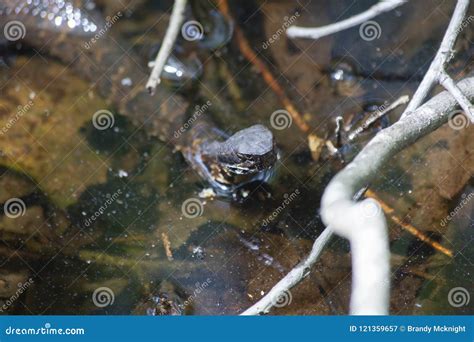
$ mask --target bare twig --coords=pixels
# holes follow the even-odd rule
[[[294,26],[289,27],[287,31],[286,31],[289,38],[305,38],[318,39],[344,30],[361,24],[374,17],[391,10],[407,2],[407,0],[383,0],[361,13],[347,19],[326,26],[315,28],[309,28]]]
[[[440,46],[428,70],[410,102],[402,115],[402,118],[408,115],[419,107],[427,97],[429,93],[436,83],[441,84],[445,89],[449,91],[458,102],[466,115],[470,116],[471,119],[474,123],[474,108],[470,102],[466,97],[459,89],[445,70],[446,65],[452,57],[453,53],[453,48],[458,35],[460,33],[462,24],[469,6],[469,0],[458,0],[458,1],[447,29]]]
[[[315,241],[311,251],[307,258],[296,266],[270,290],[267,294],[240,315],[260,315],[268,313],[273,306],[278,302],[278,298],[305,279],[310,273],[310,269],[318,260],[324,247],[329,241],[333,234],[332,230],[328,226]],[[435,249],[449,257],[453,258],[453,252],[439,243],[433,240],[413,226],[404,222],[393,214],[395,210],[385,203],[371,190],[367,188],[365,195],[374,199],[379,202],[385,214],[390,216],[391,219],[402,228],[431,246]],[[354,196],[355,199],[362,196]],[[362,195],[363,191],[359,193]]]
[[[445,72],[442,72],[439,77],[439,82],[446,90],[450,92],[453,97],[457,100],[460,106],[464,110],[465,114],[471,117],[471,121],[474,122],[474,107],[464,94],[460,90],[456,85],[452,78]]]
[[[284,293],[289,291],[292,287],[296,285],[308,275],[312,266],[318,259],[323,249],[332,236],[332,231],[328,226],[314,242],[311,252],[305,260],[296,266],[283,278],[263,297],[256,303],[246,310],[240,315],[258,315],[268,313],[271,308],[278,302],[278,300]]]
[[[367,121],[366,121],[359,127],[348,135],[348,141],[352,141],[375,122],[385,115],[392,111],[394,109],[403,104],[408,103],[409,99],[409,95],[404,95],[397,99],[387,107],[381,110],[376,111],[374,114],[369,117]]]
[[[349,239],[351,243],[353,270],[353,277],[351,299],[351,314],[388,314],[389,292],[389,253],[386,220],[381,210],[371,210],[378,205],[374,199],[366,199],[360,202],[351,200],[355,192],[366,185],[375,175],[379,173],[382,166],[401,150],[425,135],[435,130],[448,120],[450,112],[454,110],[458,104],[456,100],[450,93],[445,91],[434,97],[416,110],[413,115],[407,116],[388,128],[378,133],[365,147],[350,164],[333,178],[327,187],[322,198],[321,215],[324,223],[331,227],[334,232]],[[457,86],[471,101],[474,97],[474,76],[459,82]]]
[[[154,62],[152,71],[146,85],[146,87],[150,94],[154,94],[156,87],[161,81],[161,75],[164,67],[170,55],[184,19],[185,9],[188,0],[175,0],[169,23],[163,42]]]

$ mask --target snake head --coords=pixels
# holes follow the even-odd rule
[[[252,174],[261,172],[266,170],[272,168],[277,158],[276,150],[273,135],[264,125],[255,125],[239,131],[220,144],[219,152],[216,157],[220,165],[229,172],[238,175]]]
[[[213,186],[222,192],[231,192],[241,185],[255,181],[267,181],[277,160],[277,150],[273,135],[269,129],[262,125],[258,124],[237,132],[223,141],[213,141],[201,146],[201,159],[205,169],[205,175]]]

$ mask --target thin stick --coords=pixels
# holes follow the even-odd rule
[[[268,313],[282,295],[300,282],[310,274],[310,270],[312,266],[319,258],[325,246],[330,239],[333,233],[329,226],[327,227],[314,242],[310,253],[306,259],[295,267],[283,278],[263,297],[256,303],[246,310],[240,315],[259,315]]]
[[[315,28],[309,28],[294,26],[289,27],[286,33],[291,38],[305,38],[318,39],[344,30],[361,24],[374,17],[391,10],[404,4],[408,0],[383,0],[361,13],[347,19],[326,26]]]
[[[467,115],[471,117],[471,121],[474,122],[474,107],[467,98],[460,90],[456,85],[452,78],[445,72],[442,72],[439,77],[439,81],[442,86],[451,93],[451,94],[457,101],[463,110]]]
[[[474,123],[474,109],[471,103],[455,84],[445,70],[445,66],[452,57],[454,45],[458,35],[461,31],[461,26],[465,17],[469,4],[470,0],[458,0],[458,1],[447,29],[440,46],[428,70],[410,102],[401,117],[405,117],[418,108],[424,101],[435,84],[438,83],[451,93],[465,112],[471,119]]]
[[[188,0],[175,0],[172,11],[169,23],[163,42],[154,62],[153,68],[147,83],[146,88],[152,96],[153,95],[157,86],[161,81],[161,75],[164,67],[170,55],[184,19],[185,9]]]
[[[392,103],[386,108],[380,111],[376,111],[374,114],[369,117],[367,121],[364,122],[362,126],[359,127],[348,135],[348,141],[352,141],[358,136],[375,122],[385,115],[392,111],[394,109],[403,104],[407,104],[410,99],[408,95],[405,95],[400,97]]]

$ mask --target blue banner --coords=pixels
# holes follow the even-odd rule
[[[276,316],[252,317],[237,317],[233,316],[217,317],[189,316],[185,317],[113,316],[0,316],[0,342],[17,341],[115,341],[158,341],[169,342],[193,341],[219,342],[230,341],[248,342],[283,341],[293,342],[314,341],[329,342],[342,341],[395,341],[400,342],[415,341],[472,342],[474,338],[473,327],[473,316],[391,316],[387,317],[321,316],[290,317]]]

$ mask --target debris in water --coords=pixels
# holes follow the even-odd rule
[[[125,171],[121,169],[121,170],[118,171],[118,175],[121,179],[122,178],[128,177],[128,173]]]
[[[212,198],[216,196],[216,194],[212,188],[208,188],[204,189],[197,195],[201,198]]]
[[[132,80],[131,79],[127,77],[128,78],[125,78],[121,80],[121,84],[124,86],[132,86],[133,84]]]
[[[200,246],[197,246],[193,248],[192,253],[192,257],[200,260],[204,259],[205,255],[204,249]]]
[[[165,250],[166,255],[169,261],[171,261],[173,260],[173,256],[171,248],[171,245],[168,234],[164,232],[161,235],[163,242],[163,243]]]

